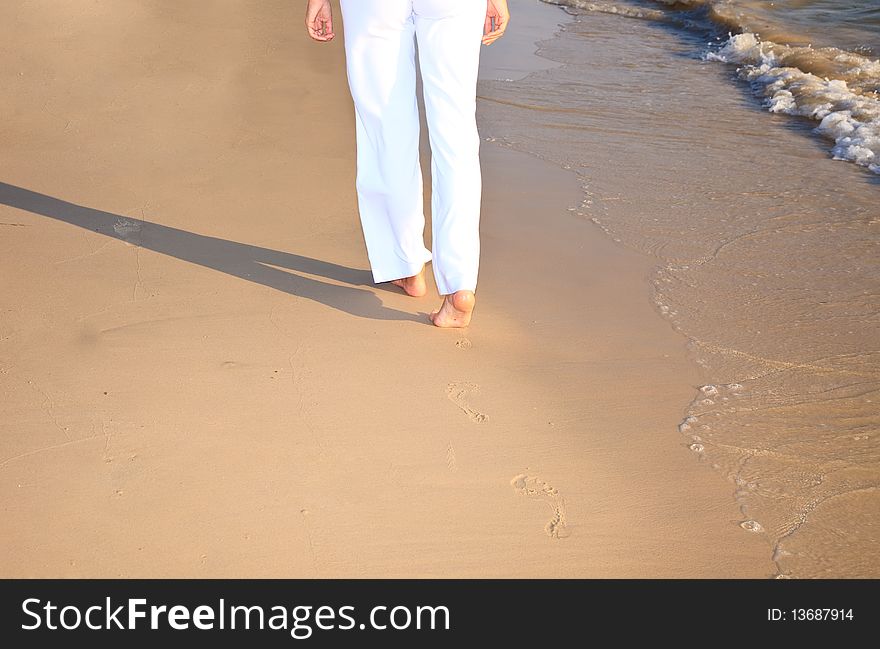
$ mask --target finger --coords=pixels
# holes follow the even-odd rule
[[[509,22],[500,16],[496,18],[495,28],[484,37],[483,44],[490,45],[500,38],[505,32]]]
[[[484,45],[489,45],[495,42],[500,36],[502,32],[497,29],[495,29],[484,36],[483,41]]]
[[[309,34],[315,41],[325,42],[333,38],[332,30],[328,30],[323,19],[316,17],[313,23],[309,27]]]
[[[333,26],[332,15],[328,9],[324,17],[325,34],[331,39],[334,35]]]
[[[305,20],[305,24],[308,34],[312,39],[319,40],[320,36],[319,24],[318,23],[317,12],[308,11],[306,15]]]
[[[484,44],[488,46],[493,44],[498,40],[499,36],[496,35],[491,37],[484,40]]]

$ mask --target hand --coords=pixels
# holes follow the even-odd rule
[[[309,36],[316,41],[325,42],[332,40],[335,35],[333,31],[331,6],[329,0],[308,0],[305,23]]]
[[[484,28],[484,36],[481,42],[485,45],[490,45],[503,35],[508,25],[510,19],[507,0],[488,0],[487,11]]]

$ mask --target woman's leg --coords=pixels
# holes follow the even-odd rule
[[[414,0],[415,23],[432,155],[433,192],[432,197],[433,270],[441,295],[451,295],[461,291],[473,292],[476,288],[480,253],[479,226],[481,194],[481,175],[479,159],[479,139],[475,118],[478,65],[487,2],[482,0]]]
[[[416,96],[415,29],[412,12],[412,0],[342,0],[348,80],[355,107],[357,144],[357,187],[360,217],[374,281],[378,283],[416,275],[432,256],[424,244],[424,219],[421,170],[419,164],[419,120]]]

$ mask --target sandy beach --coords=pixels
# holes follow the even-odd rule
[[[410,299],[393,286],[372,284],[357,213],[353,113],[346,83],[341,39],[321,46],[306,39],[299,2],[101,2],[7,2],[0,7],[2,78],[0,145],[0,498],[5,521],[0,540],[0,577],[769,577],[777,574],[771,539],[743,528],[747,519],[730,483],[696,457],[678,428],[705,377],[691,355],[690,339],[661,315],[654,300],[655,255],[622,245],[579,213],[584,197],[578,176],[502,141],[505,115],[480,103],[484,184],[481,273],[474,322],[466,331],[437,330],[426,317],[440,303],[432,283],[427,298]],[[483,79],[515,79],[558,64],[535,55],[534,41],[551,37],[565,13],[524,0],[507,36],[483,54]],[[640,181],[640,169],[623,164],[616,168],[620,188]]]

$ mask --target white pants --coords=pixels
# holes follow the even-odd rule
[[[478,135],[475,118],[477,73],[487,0],[341,0],[344,23],[348,82],[355,105],[357,146],[357,187],[360,217],[374,281],[380,283],[417,274],[425,262],[432,261],[437,288],[443,296],[461,290],[476,290],[480,248],[479,231],[481,184]],[[418,145],[420,128],[416,92],[415,44],[417,40],[432,158],[432,251],[425,247],[422,184]]]

